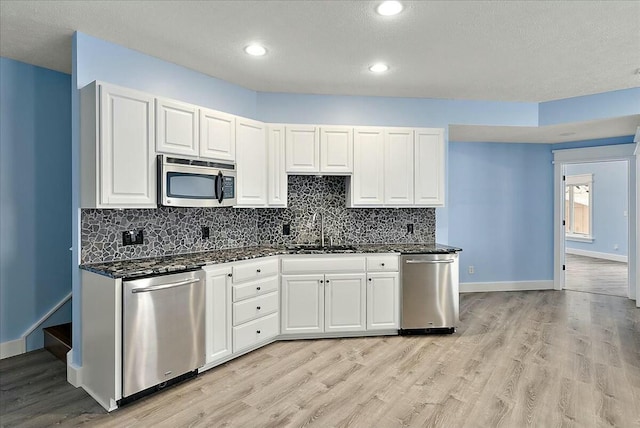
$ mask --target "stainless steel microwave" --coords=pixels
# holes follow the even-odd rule
[[[157,158],[158,172],[158,204],[165,206],[188,207],[214,207],[233,206],[236,202],[236,172],[234,164],[177,158],[159,154]]]

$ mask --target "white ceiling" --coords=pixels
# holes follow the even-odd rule
[[[0,55],[21,61],[70,73],[71,35],[77,30],[258,91],[356,95],[374,95],[435,98],[538,102],[640,86],[640,30],[640,1],[403,1],[406,9],[396,17],[381,17],[374,12],[378,1],[23,1],[1,0],[0,5]],[[261,58],[248,57],[241,49],[251,41],[262,41],[270,52]],[[392,69],[384,75],[372,75],[366,68],[375,61],[387,61]]]
[[[634,135],[640,125],[640,114],[613,118],[536,127],[510,126],[449,125],[448,141],[465,142],[532,143],[557,143]]]

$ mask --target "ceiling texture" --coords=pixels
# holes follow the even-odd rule
[[[398,16],[384,17],[374,12],[380,0],[200,1],[83,1],[28,1],[0,0],[0,56],[68,73],[71,69],[71,37],[76,30],[257,91],[314,94],[360,95],[529,102],[540,102],[623,89],[640,87],[640,1],[430,1],[402,1],[405,8]],[[451,141],[558,142],[634,134],[640,115],[547,127],[491,127],[450,125]],[[264,57],[249,57],[243,50],[250,42],[261,42],[269,51]],[[374,75],[367,68],[375,62],[386,62],[391,67],[387,73]]]

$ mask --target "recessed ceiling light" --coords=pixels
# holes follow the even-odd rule
[[[244,49],[247,54],[254,56],[262,56],[266,54],[266,48],[258,44],[251,44],[247,46]]]
[[[385,16],[390,16],[395,15],[399,13],[403,10],[403,5],[398,1],[392,0],[388,0],[390,1],[385,1],[380,4],[376,9],[378,14]]]
[[[371,65],[369,68],[370,71],[374,73],[382,73],[386,72],[389,68],[389,66],[383,63],[378,63]]]

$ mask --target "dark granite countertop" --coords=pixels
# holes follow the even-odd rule
[[[463,251],[459,248],[438,244],[355,244],[357,245],[340,246],[321,248],[310,246],[260,246],[218,250],[161,257],[108,262],[92,264],[82,264],[79,268],[92,272],[114,278],[125,278],[129,279],[151,275],[168,273],[199,268],[203,266],[252,259],[277,255],[296,254],[325,254],[388,253],[415,254],[429,254],[450,253]]]

